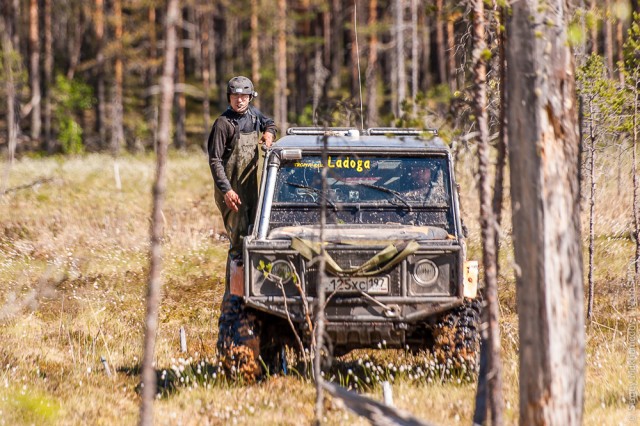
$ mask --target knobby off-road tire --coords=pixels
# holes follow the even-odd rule
[[[481,307],[483,302],[479,299],[466,300],[464,304],[440,318],[431,331],[434,341],[433,351],[437,361],[443,365],[447,365],[454,370],[465,369],[469,371],[477,371],[480,343]]]
[[[224,369],[228,376],[235,380],[239,379],[251,384],[260,377],[262,372],[260,360],[260,322],[255,312],[245,308],[242,298],[231,295],[224,300],[221,309],[221,315],[219,321],[219,335],[217,345],[218,352]]]

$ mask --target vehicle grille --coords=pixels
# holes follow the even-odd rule
[[[380,250],[355,250],[331,249],[326,251],[340,267],[344,269],[351,269],[359,266],[374,256]],[[389,296],[393,295],[397,296],[401,295],[401,280],[402,262],[379,275],[389,276]],[[307,267],[304,276],[307,292],[311,296],[317,296],[316,287],[318,273],[318,264],[316,263],[310,266],[307,262]]]

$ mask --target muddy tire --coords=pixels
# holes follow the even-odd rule
[[[241,380],[247,383],[253,383],[259,378],[262,372],[260,360],[260,323],[255,312],[245,308],[242,298],[235,296],[229,296],[223,301],[219,323],[219,335],[217,345],[220,360],[227,375],[234,380]]]
[[[447,365],[453,369],[464,369],[468,371],[477,371],[480,348],[481,300],[467,300],[463,305],[448,313],[439,320],[432,329],[433,343],[433,351],[437,361],[443,365]]]

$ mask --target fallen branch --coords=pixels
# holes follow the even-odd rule
[[[330,382],[322,381],[322,387],[334,397],[342,400],[347,408],[358,415],[367,419],[374,425],[430,426],[433,424],[422,421],[416,418],[409,413],[386,405],[378,401],[366,397]]]
[[[6,189],[1,193],[4,194],[12,192],[16,192],[20,190],[31,188],[42,184],[45,183],[53,181],[53,178],[48,177],[50,178],[41,178],[29,183]]]

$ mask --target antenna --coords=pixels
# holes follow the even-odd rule
[[[357,7],[356,0],[354,0],[354,29],[356,49],[357,62],[358,74],[359,90],[360,100],[360,106],[361,116],[360,114],[361,122],[361,130],[364,130],[364,120],[363,107],[362,86],[361,77],[359,49],[357,31]]]

